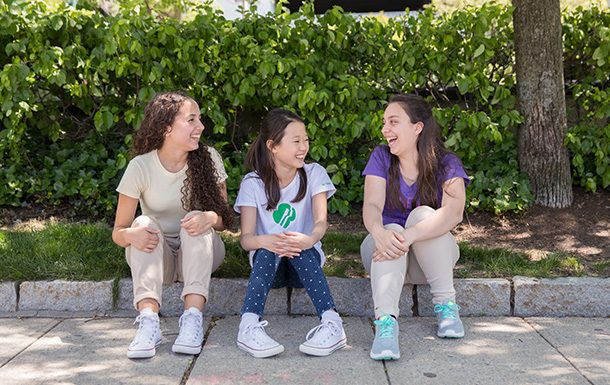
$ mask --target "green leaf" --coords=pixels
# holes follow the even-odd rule
[[[481,44],[475,51],[473,57],[473,58],[477,58],[478,57],[485,52],[485,48],[484,44]]]

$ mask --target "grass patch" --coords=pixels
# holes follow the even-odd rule
[[[581,276],[584,272],[584,268],[577,257],[566,253],[551,253],[545,258],[535,261],[530,260],[525,253],[497,248],[474,247],[464,243],[460,243],[460,250],[461,256],[454,272],[455,278],[476,277],[484,277],[488,278],[497,277],[509,278],[518,275],[544,278],[564,276]]]
[[[82,224],[51,222],[45,222],[36,229],[26,228],[0,231],[0,280],[20,281],[25,280],[50,280],[54,279],[77,280],[103,280],[130,276],[130,272],[124,257],[124,252],[111,241],[111,229],[105,224],[100,223],[88,224]]]
[[[601,276],[610,276],[610,261],[601,261],[599,262],[593,263],[592,267],[595,272]]]
[[[26,281],[59,279],[72,280],[105,280],[130,276],[130,271],[124,257],[124,250],[111,241],[111,229],[104,223],[85,224],[47,221],[32,227],[19,227],[0,231],[0,281]],[[524,253],[501,249],[474,247],[465,243],[460,243],[461,257],[455,270],[455,278],[476,277],[511,277],[517,275],[540,277],[579,276],[584,275],[584,268],[578,257],[564,253],[552,253],[537,261],[533,261]],[[366,234],[362,233],[329,232],[322,241],[327,259],[324,269],[326,275],[344,277],[365,277],[365,272],[361,263],[359,252],[360,245]],[[221,236],[225,243],[226,259],[213,276],[227,278],[248,277],[250,272],[247,252],[241,249],[237,235],[223,232]],[[606,273],[610,267],[609,261],[595,263],[594,269],[601,274]]]

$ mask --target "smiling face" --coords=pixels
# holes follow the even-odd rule
[[[190,99],[186,99],[183,103],[171,125],[167,127],[163,146],[170,146],[178,150],[189,152],[195,150],[199,147],[199,141],[202,133],[205,128],[200,119],[201,116],[198,104]]]
[[[384,138],[388,141],[388,145],[391,153],[397,156],[405,155],[415,150],[417,145],[417,139],[423,128],[423,122],[412,123],[410,118],[406,112],[399,103],[390,103],[384,112],[384,119],[382,131]]]
[[[276,144],[269,140],[267,145],[273,156],[273,161],[276,169],[282,167],[292,169],[300,168],[304,166],[304,161],[309,149],[309,140],[306,131],[305,126],[302,122],[294,121],[286,126],[282,139]]]

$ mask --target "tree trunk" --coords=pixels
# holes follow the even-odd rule
[[[519,129],[518,144],[520,169],[528,175],[534,195],[534,203],[547,207],[560,208],[570,206],[573,199],[570,163],[567,148],[563,145],[567,129],[563,68],[563,55],[560,4],[558,0],[512,0],[515,7],[513,18],[516,59],[517,93],[518,107],[525,120]]]

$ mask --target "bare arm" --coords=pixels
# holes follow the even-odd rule
[[[158,242],[158,236],[159,230],[147,227],[142,227],[132,228],[131,225],[134,220],[136,209],[138,204],[138,200],[123,194],[119,194],[118,202],[115,217],[115,222],[112,234],[112,238],[115,243],[122,247],[127,247],[131,245],[142,251],[151,252],[156,246]]]
[[[446,181],[443,185],[443,191],[441,207],[432,214],[413,226],[408,228],[403,231],[403,235],[409,245],[415,242],[438,237],[450,231],[458,224],[462,221],[465,204],[465,186],[463,178],[457,177]]]
[[[386,255],[391,258],[396,258],[408,251],[408,247],[403,246],[404,237],[395,231],[385,229],[383,225],[382,214],[386,199],[386,180],[381,177],[370,175],[365,176],[363,213],[363,221],[367,229],[375,241],[376,251]]]

